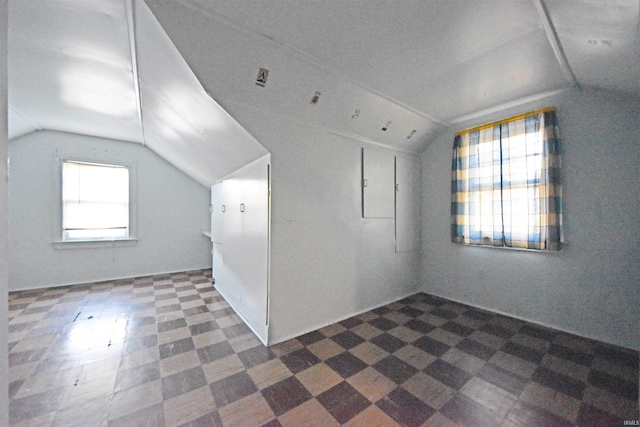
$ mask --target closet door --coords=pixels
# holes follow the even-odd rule
[[[243,304],[246,308],[245,315],[257,334],[266,338],[267,334],[268,284],[269,232],[269,165],[267,161],[259,161],[252,164],[242,172],[242,200],[240,206],[241,237],[243,250],[241,259],[242,267],[240,274],[244,287]]]
[[[362,148],[362,212],[363,218],[394,218],[394,155],[390,152],[382,150],[367,148]]]
[[[420,226],[420,171],[419,158],[407,155],[398,155],[396,158],[395,181],[396,180],[395,203],[395,212],[396,252],[406,252],[419,250],[421,241]]]

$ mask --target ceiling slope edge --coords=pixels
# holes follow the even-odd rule
[[[209,186],[225,175],[267,154],[267,150],[215,101],[210,97],[152,12],[142,0],[135,0],[134,14],[135,41],[143,131],[146,146],[203,185]]]
[[[203,86],[217,100],[233,103],[235,107],[260,108],[274,115],[328,130],[334,133],[351,136],[410,153],[418,154],[446,127],[443,123],[354,82],[308,55],[228,21],[193,3],[185,1],[146,0],[147,4]],[[268,70],[267,81],[262,85],[256,84],[261,69]]]

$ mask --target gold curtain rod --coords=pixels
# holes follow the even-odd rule
[[[523,119],[527,117],[536,115],[552,111],[555,111],[555,107],[548,107],[545,108],[518,115],[513,116],[508,118],[484,124],[468,129],[462,131],[456,132],[455,136],[456,136],[494,127],[500,125],[517,120]]]

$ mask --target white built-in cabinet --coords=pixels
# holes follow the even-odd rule
[[[363,218],[395,219],[395,252],[405,252],[419,250],[420,246],[420,165],[417,157],[409,155],[396,155],[391,151],[380,148],[362,148],[362,214]]]
[[[263,343],[267,344],[268,336],[269,277],[270,213],[270,156],[269,154],[230,174],[211,188],[212,205],[211,222],[213,249],[213,273],[216,289],[243,319]]]

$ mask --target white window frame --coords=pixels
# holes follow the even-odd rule
[[[137,196],[136,167],[135,163],[127,162],[116,159],[100,159],[72,156],[65,156],[55,158],[55,201],[54,229],[53,244],[56,249],[90,248],[94,248],[118,246],[134,246],[137,242]],[[63,225],[63,199],[62,195],[63,187],[63,166],[64,162],[69,162],[99,165],[125,167],[129,169],[129,232],[127,237],[117,238],[65,239]]]

